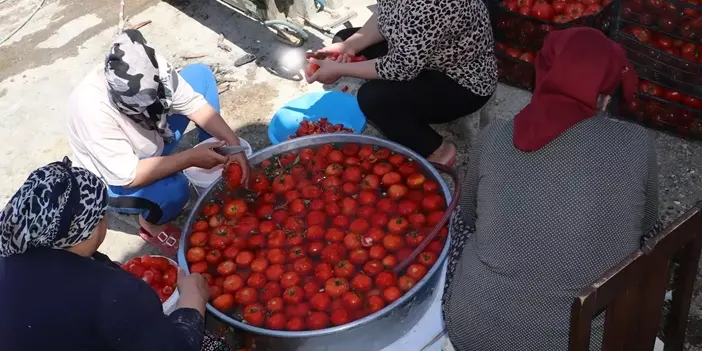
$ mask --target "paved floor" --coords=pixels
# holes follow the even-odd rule
[[[4,204],[34,168],[70,154],[64,126],[65,102],[71,90],[82,78],[90,68],[101,63],[109,43],[116,33],[119,9],[119,0],[46,0],[33,19],[0,48],[0,109],[4,115],[0,122],[0,179],[0,203]],[[256,149],[267,146],[266,125],[276,108],[303,92],[323,89],[318,85],[309,85],[283,70],[279,58],[291,49],[275,40],[273,34],[260,25],[212,0],[195,1],[175,0],[164,2],[153,0],[127,0],[126,13],[132,24],[151,19],[152,24],[142,29],[147,39],[157,50],[179,67],[191,62],[205,62],[217,68],[219,81],[228,81],[221,96],[223,117]],[[661,214],[666,223],[681,214],[702,197],[702,145],[656,133],[661,171]],[[122,260],[150,250],[136,235],[135,220],[127,217],[113,217],[110,222],[110,232],[102,250],[116,260]],[[34,10],[41,0],[0,0],[0,41]],[[510,118],[528,101],[529,95],[525,92],[500,85],[495,101],[487,109],[497,118]],[[470,120],[438,128],[446,136],[458,142],[461,150],[457,165],[462,168],[467,162],[465,152],[469,147],[474,127]],[[699,287],[691,311],[689,338],[691,350],[702,344],[702,300]],[[374,2],[370,0],[348,0],[359,16],[352,22],[359,26],[369,14]],[[237,69],[232,66],[233,60],[246,51],[259,56],[256,62]],[[329,42],[329,37],[312,32],[305,48],[318,48]],[[220,32],[234,51],[228,53],[216,47]]]

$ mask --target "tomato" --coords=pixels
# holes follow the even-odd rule
[[[346,260],[342,260],[335,265],[334,272],[335,276],[342,278],[347,278],[353,275],[355,271],[355,268],[353,264]]]
[[[286,324],[287,320],[284,314],[280,313],[275,313],[266,319],[265,324],[266,328],[268,329],[277,330],[281,330],[285,329]]]
[[[244,307],[242,316],[244,322],[250,325],[259,327],[264,325],[266,320],[265,314],[265,310],[263,306],[257,303],[253,303]]]
[[[272,189],[275,193],[282,194],[295,189],[296,183],[293,176],[286,174],[282,174],[275,177],[272,183]]]
[[[351,317],[348,312],[348,311],[343,308],[340,308],[333,311],[330,316],[330,320],[332,325],[337,326],[345,324],[351,321]]]
[[[406,292],[412,289],[416,283],[416,280],[410,277],[405,275],[398,278],[398,286],[402,291]]]
[[[189,238],[189,243],[193,246],[201,246],[201,247],[206,245],[208,240],[208,236],[207,233],[203,232],[194,232]],[[206,222],[205,225],[207,225]]]
[[[244,287],[237,291],[235,297],[236,302],[242,305],[246,305],[248,304],[255,303],[258,299],[258,294],[256,289],[249,287]]]
[[[585,10],[585,6],[581,3],[570,3],[566,6],[565,11],[565,13],[573,19],[576,19],[583,16]]]
[[[418,262],[426,266],[426,267],[430,267],[434,265],[436,263],[437,259],[437,255],[433,252],[426,251],[419,254],[418,258]]]
[[[325,246],[323,242],[319,241],[315,241],[310,243],[307,248],[307,254],[312,257],[317,257],[321,255],[321,253]]]
[[[218,264],[224,257],[221,251],[216,249],[213,249],[208,252],[206,256],[206,260],[209,264],[214,265]]]
[[[408,245],[412,247],[416,247],[420,245],[424,240],[425,236],[420,233],[416,231],[408,232],[405,236],[405,240],[407,244]]]
[[[352,250],[349,254],[349,261],[355,265],[361,265],[365,263],[369,258],[369,254],[368,251],[362,248],[358,248],[354,250]]]
[[[406,195],[408,191],[408,189],[405,185],[399,184],[394,184],[387,188],[387,193],[389,197],[396,200],[400,199]]]
[[[204,207],[202,211],[203,215],[207,217],[210,217],[216,215],[221,211],[221,207],[218,204],[214,203],[209,203],[204,206]]]
[[[423,265],[419,264],[411,264],[407,269],[406,275],[412,278],[417,281],[419,281],[426,275],[427,271],[427,267]]]
[[[376,287],[380,288],[384,288],[395,285],[396,283],[396,278],[394,274],[392,272],[388,271],[383,271],[378,274],[375,278],[375,283]]]
[[[413,213],[408,216],[408,220],[413,228],[420,228],[424,226],[426,224],[427,220],[426,216],[423,214],[418,212],[414,212],[416,213]]]
[[[285,289],[283,293],[283,301],[287,304],[296,304],[302,302],[305,296],[304,290],[300,286],[294,285],[296,286],[291,286]]]
[[[369,291],[372,287],[373,282],[371,277],[367,275],[363,274],[358,274],[354,276],[350,283],[351,287],[356,291],[365,292]]]
[[[433,193],[434,194],[428,194],[422,199],[421,206],[424,210],[431,212],[432,211],[442,210],[445,206],[445,200],[441,195]]]
[[[275,297],[267,301],[266,306],[267,310],[274,313],[279,312],[283,310],[284,303],[282,298],[280,297]]]
[[[565,14],[561,14],[554,16],[553,21],[553,22],[558,23],[567,23],[573,20],[573,19],[571,16],[564,13]],[[568,4],[567,6],[567,3],[564,7],[564,11],[567,11]]]
[[[683,96],[680,92],[673,90],[665,90],[663,94],[663,98],[666,100],[674,102],[680,102],[683,100]]]
[[[239,252],[239,253],[236,257],[235,261],[238,266],[245,267],[250,265],[254,259],[255,255],[251,252],[247,250]]]
[[[588,4],[583,12],[584,17],[585,16],[590,16],[598,14],[602,9],[602,6],[598,4]]]
[[[186,256],[186,260],[187,262],[192,263],[204,261],[206,256],[206,252],[204,248],[200,247],[192,247],[187,251]]]
[[[210,293],[210,297],[213,301],[215,299],[223,293],[221,288],[218,286],[213,285],[209,285]]]
[[[283,290],[278,283],[274,282],[267,282],[263,287],[260,292],[261,297],[260,298],[262,302],[267,302],[274,299],[278,297],[282,294]]]
[[[554,14],[554,10],[548,2],[541,0],[537,0],[531,9],[531,15],[535,18],[540,19],[545,21],[549,21],[553,18]]]
[[[265,270],[265,272],[266,278],[270,281],[279,281],[282,277],[282,276],[285,272],[283,267],[279,264],[275,264],[270,266]]]
[[[228,187],[231,190],[237,189],[241,185],[243,173],[242,166],[235,162],[232,162],[227,166],[223,176]]]
[[[320,67],[319,65],[313,63],[309,63],[306,68],[305,71],[305,75],[308,76],[308,77],[313,75]]]
[[[285,326],[285,329],[289,331],[301,331],[305,329],[306,328],[305,321],[303,318],[299,317],[291,317],[293,318],[289,318]],[[321,329],[325,327],[321,327],[320,329]]]
[[[378,311],[379,311],[385,307],[385,301],[379,296],[370,296],[367,303],[368,307],[369,313],[374,313]]]
[[[251,287],[256,289],[260,289],[264,287],[266,283],[267,279],[263,273],[255,272],[251,274],[247,280],[247,285]]]
[[[692,96],[685,95],[682,99],[682,103],[687,106],[696,109],[702,109],[702,100],[699,99]]]
[[[310,259],[306,257],[302,257],[294,261],[293,265],[295,272],[296,272],[301,275],[306,275],[312,272],[314,264],[311,259]]]
[[[554,14],[555,15],[559,15],[564,13],[567,5],[567,1],[565,0],[554,0],[552,3],[552,7]]]
[[[631,30],[632,34],[640,41],[644,43],[648,43],[650,41],[652,33],[647,29],[638,27],[632,27]]]
[[[280,249],[275,248],[270,250],[269,251],[266,256],[270,264],[281,264],[285,262],[286,260],[285,253]]]
[[[222,288],[225,293],[235,293],[239,290],[244,287],[245,283],[244,284],[244,279],[240,276],[236,274],[228,275],[224,280],[222,284]]]
[[[397,257],[393,255],[388,255],[382,259],[381,262],[385,268],[392,268],[396,266],[398,263]]]
[[[642,80],[639,84],[639,90],[649,95],[659,97],[662,95],[663,91],[661,87],[653,83],[646,81]]]
[[[398,250],[404,245],[404,241],[402,237],[400,235],[394,234],[389,234],[384,237],[382,243],[383,241],[383,245],[389,252],[394,252]]]
[[[383,291],[383,297],[386,302],[391,303],[398,299],[402,294],[401,290],[396,286],[388,286],[390,287],[386,287]]]
[[[324,287],[326,293],[330,296],[335,298],[339,297],[345,293],[349,288],[349,284],[347,280],[343,278],[333,278],[327,280]]]
[[[281,277],[280,283],[283,288],[288,288],[299,284],[301,280],[300,276],[297,272],[289,271],[290,272],[285,272]]]
[[[313,310],[323,312],[327,311],[327,310],[331,304],[331,297],[327,294],[323,292],[317,292],[309,299],[310,306]]]
[[[385,269],[384,265],[380,261],[374,260],[373,260],[366,262],[363,266],[363,271],[366,275],[371,276],[371,277],[376,275]]]
[[[234,262],[228,260],[222,262],[217,265],[216,269],[217,273],[221,275],[222,276],[226,276],[231,274],[236,270],[237,266]]]
[[[234,305],[235,301],[234,297],[230,294],[225,293],[225,294],[220,295],[213,300],[212,304],[217,310],[225,312],[231,309]]]
[[[317,330],[326,328],[329,324],[329,318],[327,314],[322,312],[312,312],[307,316],[306,323],[307,327],[311,330]]]
[[[254,173],[250,179],[250,182],[249,189],[257,193],[262,193],[268,190],[269,184],[270,186],[268,179],[262,174],[258,173]]]

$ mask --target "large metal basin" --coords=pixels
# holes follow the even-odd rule
[[[378,351],[397,340],[411,329],[427,311],[439,290],[436,286],[440,280],[440,272],[449,252],[447,244],[435,264],[415,287],[393,303],[376,313],[348,324],[322,330],[298,332],[276,331],[250,326],[220,312],[208,304],[207,310],[229,325],[254,334],[256,350],[261,351]],[[325,134],[294,139],[264,149],[252,155],[249,163],[256,165],[274,155],[306,147],[311,147],[327,143],[355,143],[376,145],[387,148],[415,160],[425,174],[439,183],[448,205],[451,200],[451,195],[447,186],[436,170],[422,157],[410,150],[398,144],[370,136],[345,134]],[[189,248],[187,237],[192,233],[191,229],[203,206],[224,189],[221,178],[201,195],[193,209],[183,230],[178,257],[179,265],[187,271],[188,267],[184,254]]]

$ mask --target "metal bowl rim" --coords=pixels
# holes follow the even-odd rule
[[[445,245],[435,264],[416,285],[397,300],[378,311],[365,317],[343,325],[318,330],[298,331],[280,331],[252,326],[240,321],[225,314],[216,309],[208,302],[206,306],[207,310],[228,324],[256,334],[272,337],[287,338],[296,338],[315,337],[328,335],[359,327],[392,312],[395,308],[414,296],[418,290],[422,289],[432,277],[440,271],[448,255],[448,251],[451,241],[451,231],[449,225],[449,235]],[[452,195],[447,185],[437,170],[425,159],[413,151],[399,144],[372,136],[353,134],[338,134],[326,134],[307,136],[293,139],[269,146],[252,154],[249,158],[249,161],[267,153],[272,153],[269,157],[286,151],[274,152],[291,144],[303,144],[294,146],[290,149],[296,149],[330,143],[365,143],[388,148],[393,151],[408,156],[428,170],[439,184],[443,192],[447,204],[451,201]],[[199,196],[190,213],[182,231],[178,252],[178,263],[188,274],[190,273],[185,256],[186,234],[192,226],[198,214],[194,211],[200,208],[204,200],[221,181],[221,176],[208,187],[206,192]]]

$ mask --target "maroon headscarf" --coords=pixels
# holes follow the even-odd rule
[[[612,95],[621,84],[624,99],[629,100],[633,98],[637,88],[638,80],[636,72],[627,59],[624,50],[598,30],[585,27],[580,27],[552,32],[546,39],[535,60],[536,79],[534,92],[530,103],[515,116],[513,143],[518,149],[525,152],[536,151],[548,144],[572,126],[596,114],[598,95]]]

